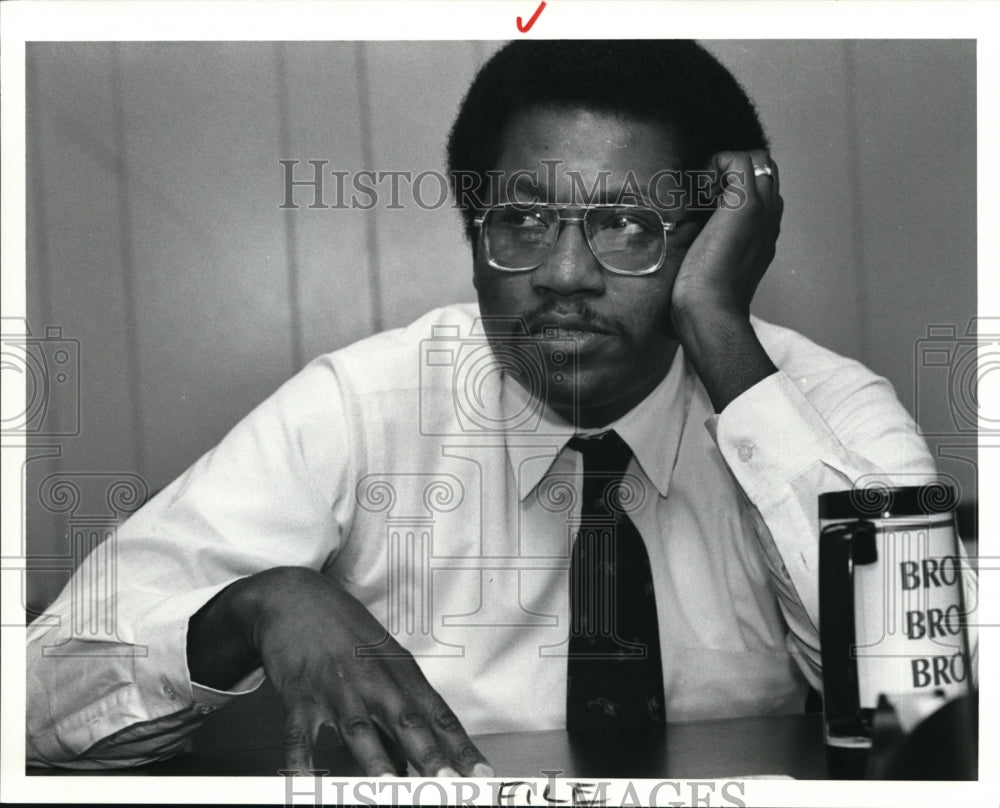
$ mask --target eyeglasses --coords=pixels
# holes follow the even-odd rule
[[[560,204],[507,203],[488,208],[474,219],[474,225],[479,229],[489,266],[500,271],[517,272],[533,270],[542,264],[552,251],[558,240],[561,222],[581,222],[588,245],[601,266],[614,273],[626,275],[643,275],[653,273],[661,267],[666,254],[667,234],[676,229],[676,223],[664,221],[660,213],[652,209],[634,205],[594,204],[573,206],[572,210]]]

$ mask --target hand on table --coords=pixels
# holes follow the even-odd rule
[[[248,667],[247,650],[255,651],[286,708],[285,742],[287,769],[306,774],[312,767],[312,752],[320,727],[332,725],[367,776],[395,775],[396,767],[381,733],[388,737],[422,776],[492,776],[493,772],[440,695],[430,686],[413,657],[394,641],[368,610],[338,584],[309,568],[288,567],[269,570],[233,583],[191,620],[188,651],[193,680],[218,687],[200,676],[218,679],[222,674],[205,663],[203,649],[234,631],[243,638],[241,651],[230,656]],[[374,656],[360,655],[357,649],[379,644]],[[227,671],[228,685],[240,675]]]

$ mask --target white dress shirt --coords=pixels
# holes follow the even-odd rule
[[[91,563],[76,573],[76,613],[70,585],[49,611],[62,625],[28,629],[28,763],[96,767],[140,764],[176,753],[200,717],[261,683],[259,670],[223,693],[191,682],[186,661],[187,620],[216,593],[239,578],[276,566],[295,565],[321,570],[359,598],[409,651],[471,734],[564,727],[569,556],[580,507],[582,458],[565,445],[575,430],[501,372],[480,329],[474,304],[434,310],[407,328],[380,334],[315,360],[239,423],[221,442],[117,530],[114,565]],[[667,721],[802,711],[807,682],[819,689],[817,496],[876,472],[908,486],[933,477],[933,460],[886,380],[788,330],[754,320],[755,331],[779,372],[752,387],[716,416],[703,387],[679,351],[667,376],[644,401],[612,425],[635,453],[628,472],[636,496],[630,513],[648,547],[658,608]],[[86,601],[116,618],[98,627],[78,613]]]

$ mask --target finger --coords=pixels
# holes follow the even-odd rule
[[[766,150],[755,149],[748,152],[753,167],[755,179],[755,186],[763,198],[776,196],[779,191],[779,178],[776,164]]]
[[[713,203],[713,208],[724,207],[729,207],[722,198],[723,193],[728,185],[741,179],[739,175],[739,168],[735,163],[738,154],[734,152],[719,152],[712,155],[706,168],[709,180],[708,191]]]
[[[725,151],[714,154],[712,167],[719,192],[717,207],[720,211],[755,211],[768,196],[762,193],[754,173],[754,166],[749,152],[731,152]]]
[[[315,704],[311,705],[307,702],[298,700],[286,705],[286,717],[284,737],[285,761],[285,769],[300,775],[308,775],[313,769],[313,749],[318,730],[323,722],[322,716],[318,712]]]
[[[745,177],[746,181],[739,187],[746,196],[747,205],[752,214],[755,210],[755,200],[762,204],[756,211],[759,216],[759,223],[768,225],[767,229],[777,235],[777,227],[783,207],[779,189],[780,181],[777,166],[766,150],[757,149],[742,153],[733,153],[731,164],[731,172],[740,177]]]
[[[496,774],[484,756],[470,739],[457,717],[444,700],[436,691],[429,689],[427,697],[428,703],[425,709],[430,721],[431,726],[455,767],[462,776],[492,777]]]
[[[381,744],[386,751],[394,768],[397,775],[402,777],[407,775],[408,771],[408,763],[405,752],[397,741],[382,728],[377,721],[375,723]]]
[[[770,163],[772,170],[772,175],[775,185],[776,190],[780,188],[780,182],[779,167],[776,161],[771,157]]]
[[[421,776],[440,777],[459,777],[458,772],[452,765],[448,755],[439,743],[425,715],[412,701],[404,700],[398,690],[393,692],[400,698],[385,694],[382,719],[385,723],[387,731],[395,737],[407,758],[413,765]]]
[[[395,776],[401,768],[393,760],[383,741],[383,737],[362,700],[350,694],[343,694],[339,700],[335,725],[344,743],[366,776]],[[402,775],[406,772],[405,758],[402,762]]]
[[[764,149],[752,149],[747,152],[753,166],[770,166],[772,162],[769,152]]]
[[[463,776],[489,777],[494,776],[494,771],[485,758],[468,736],[457,717],[445,701],[430,684],[419,667],[412,659],[403,660],[393,667],[393,675],[403,692],[410,694],[420,712],[426,719],[428,727],[435,737],[438,745],[443,751],[452,768]]]

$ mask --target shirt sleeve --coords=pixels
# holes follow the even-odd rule
[[[177,753],[205,714],[259,685],[264,675],[259,669],[224,692],[192,683],[187,665],[186,643],[189,618],[217,593],[240,578],[280,565],[327,569],[340,547],[342,526],[349,521],[353,498],[342,494],[353,474],[351,445],[346,439],[340,390],[331,364],[322,357],[293,378],[235,427],[224,440],[126,522],[84,561],[54,605],[28,630],[27,753],[29,765],[102,768],[145,764]]]
[[[771,375],[735,399],[722,413],[705,422],[739,487],[754,524],[772,584],[789,629],[788,645],[811,685],[821,689],[818,581],[819,559],[817,495],[824,492],[842,490],[877,479],[891,485],[922,485],[935,477],[934,462],[910,417],[900,405],[890,384],[855,362],[845,360],[833,371],[798,379],[781,370]]]

